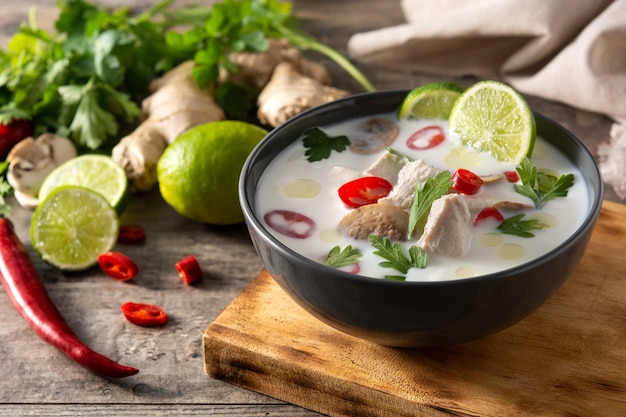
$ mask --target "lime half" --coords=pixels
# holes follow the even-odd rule
[[[60,186],[71,185],[81,186],[92,190],[105,197],[111,206],[115,208],[119,215],[123,211],[130,197],[130,190],[126,173],[123,168],[110,157],[102,155],[87,154],[71,159],[54,169],[45,179],[40,189],[38,197],[40,202],[44,200],[51,191]]]
[[[437,82],[423,85],[412,90],[408,93],[400,107],[398,114],[399,119],[413,118],[418,119],[448,119],[451,110],[458,98],[465,89],[463,86],[449,82]]]
[[[31,240],[34,249],[44,261],[62,270],[71,271],[80,271],[88,268],[96,263],[100,254],[110,251],[116,243],[119,224],[117,213],[101,195],[87,188],[75,186],[61,186],[52,191],[38,206],[33,215],[30,231]]]
[[[479,82],[469,87],[457,100],[449,116],[449,130],[457,134],[464,145],[490,154],[498,160],[517,164],[523,157],[531,155],[534,145],[536,134],[535,120],[531,110],[522,96],[511,87],[500,82],[488,80]]]

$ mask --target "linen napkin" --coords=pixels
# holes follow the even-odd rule
[[[390,69],[405,70],[456,76],[471,75],[502,80],[524,93],[560,102],[584,110],[605,114],[615,122],[608,143],[602,144],[598,150],[600,165],[605,181],[614,187],[619,198],[626,198],[626,0],[401,0],[401,7],[407,23],[353,35],[348,42],[348,54],[354,59],[369,65]]]

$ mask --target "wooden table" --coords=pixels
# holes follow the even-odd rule
[[[13,219],[19,235],[30,251],[33,261],[52,297],[71,326],[85,342],[96,350],[124,363],[142,369],[138,375],[120,380],[108,380],[91,374],[39,339],[15,311],[5,296],[0,296],[0,313],[3,323],[0,329],[0,416],[75,416],[79,415],[156,416],[263,416],[313,416],[318,414],[208,377],[204,372],[201,343],[203,331],[218,315],[262,270],[244,226],[220,228],[198,224],[182,218],[164,203],[156,190],[149,193],[135,196],[122,218],[123,222],[142,224],[147,229],[148,239],[144,245],[127,248],[126,252],[137,260],[142,272],[132,283],[120,283],[106,277],[96,269],[76,274],[62,273],[46,265],[33,253],[28,235],[31,212],[15,206]],[[357,0],[294,1],[296,14],[302,19],[304,29],[343,52],[350,34],[403,22],[399,1]],[[610,121],[604,117],[528,96],[529,103],[537,110],[555,119],[583,140],[594,154],[599,143],[608,140]],[[3,46],[21,21],[25,21],[29,6],[37,6],[39,19],[48,28],[56,15],[54,0],[27,0],[20,2],[3,1],[0,5],[0,42]],[[171,315],[171,321],[165,328],[141,328],[127,323],[119,312],[119,306],[127,300],[153,302],[164,306]],[[378,89],[405,88],[441,79],[435,75],[385,71],[362,68]],[[175,262],[188,254],[196,255],[204,269],[205,279],[199,286],[183,286],[173,266]],[[358,86],[331,65],[338,86],[358,92]],[[100,0],[101,4],[119,6],[127,2],[122,0]],[[611,188],[606,189],[607,200],[619,201]],[[154,1],[136,0],[132,4],[141,7]]]

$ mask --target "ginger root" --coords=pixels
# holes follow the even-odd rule
[[[314,79],[301,74],[293,63],[284,62],[277,65],[270,80],[260,94],[257,101],[258,107],[257,115],[261,123],[276,127],[292,117],[308,109],[350,95],[346,91],[325,85]]]
[[[195,64],[193,61],[187,61],[174,68],[159,78],[153,81],[150,86],[153,93],[142,102],[142,107],[144,120],[132,133],[122,139],[114,148],[112,152],[112,158],[124,168],[128,176],[133,191],[146,191],[151,189],[157,182],[156,166],[167,145],[171,143],[181,134],[193,127],[209,122],[223,120],[225,116],[222,110],[213,99],[209,89],[202,89],[197,86],[192,76],[192,70]]]

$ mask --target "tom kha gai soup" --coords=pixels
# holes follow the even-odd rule
[[[540,136],[536,138],[531,157],[514,164],[499,161],[489,155],[464,146],[443,120],[399,119],[393,112],[374,116],[360,117],[334,124],[309,129],[275,158],[261,177],[257,190],[256,211],[267,229],[287,247],[315,261],[359,275],[383,279],[414,281],[436,281],[462,279],[493,273],[529,262],[562,244],[580,227],[589,208],[586,186],[577,167],[557,149]]]

